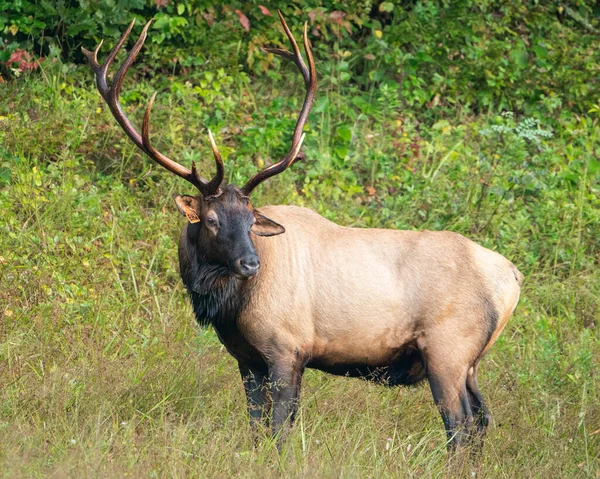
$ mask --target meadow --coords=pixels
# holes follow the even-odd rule
[[[305,376],[298,422],[279,454],[266,433],[254,445],[237,366],[211,330],[197,327],[178,273],[176,245],[185,220],[177,211],[171,195],[191,193],[190,187],[139,153],[118,127],[96,90],[90,68],[55,58],[42,63],[37,71],[3,79],[0,93],[0,477],[454,477],[448,465],[443,426],[427,385],[393,389],[309,370]],[[256,189],[254,205],[291,204],[309,207],[340,225],[456,231],[509,258],[526,275],[518,310],[480,367],[480,387],[494,418],[481,459],[459,474],[488,478],[557,477],[600,478],[600,108],[580,108],[547,96],[536,108],[478,107],[458,101],[407,102],[403,90],[372,79],[358,86],[349,81],[354,52],[341,51],[330,58],[317,57],[321,83],[307,127],[303,161]],[[223,66],[151,73],[142,58],[133,68],[122,95],[126,110],[139,126],[148,96],[160,90],[153,110],[152,135],[160,150],[186,166],[194,160],[208,177],[214,164],[205,130],[212,129],[225,159],[227,181],[239,184],[286,151],[304,89],[297,72],[279,62],[262,76]]]

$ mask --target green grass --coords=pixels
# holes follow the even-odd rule
[[[442,424],[427,387],[391,389],[311,371],[306,373],[298,422],[280,455],[266,436],[254,447],[237,368],[212,331],[197,328],[177,272],[176,243],[183,223],[170,196],[174,193],[191,193],[190,187],[141,156],[125,139],[99,99],[87,71],[59,65],[45,68],[43,74],[1,85],[0,120],[0,477],[449,477]],[[353,91],[338,88],[324,79],[306,141],[307,159],[259,189],[253,202],[305,205],[342,224],[370,227],[452,229],[508,256],[526,276],[520,306],[480,369],[480,385],[494,417],[480,464],[466,469],[478,471],[478,477],[600,477],[600,194],[598,161],[600,133],[596,118],[563,114],[537,126],[554,132],[551,138],[526,139],[516,128],[524,120],[488,113],[476,117],[458,107],[450,111],[402,110],[381,92],[370,90],[373,108],[360,111],[346,101]],[[243,77],[230,79],[212,93],[214,104],[204,105],[191,79],[160,79],[126,84],[127,111],[139,120],[145,98],[160,81],[171,89],[159,95],[154,115],[154,140],[166,153],[184,163],[197,159],[208,176],[212,161],[204,127],[211,127],[225,155],[228,179],[239,184],[267,160],[285,152],[301,90],[279,91],[267,79],[250,86]]]

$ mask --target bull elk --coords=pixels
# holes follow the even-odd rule
[[[178,210],[188,219],[179,242],[180,274],[188,292],[198,323],[212,326],[230,354],[237,360],[247,398],[251,426],[270,419],[273,433],[280,436],[294,420],[298,408],[301,380],[306,367],[338,375],[363,378],[390,386],[413,385],[427,378],[446,429],[450,447],[463,444],[484,433],[490,418],[477,383],[478,365],[507,323],[518,302],[523,275],[504,257],[453,232],[405,231],[343,227],[329,221],[309,209],[283,205],[254,208],[249,197],[260,183],[286,170],[298,156],[304,138],[302,133],[317,89],[315,65],[305,26],[303,40],[307,63],[280,12],[281,23],[293,50],[271,49],[266,50],[294,62],[304,79],[307,93],[292,137],[290,151],[280,160],[256,174],[242,187],[224,183],[224,165],[212,134],[208,133],[216,166],[216,175],[209,181],[200,176],[193,162],[190,170],[163,155],[151,145],[149,130],[151,108],[156,94],[152,96],[146,109],[140,134],[126,116],[118,100],[124,78],[146,39],[149,21],[112,80],[107,84],[107,71],[133,28],[133,21],[102,65],[96,58],[102,42],[92,52],[83,50],[96,77],[97,87],[118,123],[138,148],[163,167],[194,185],[199,192],[194,196],[174,196]]]

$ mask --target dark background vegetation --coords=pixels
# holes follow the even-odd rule
[[[510,258],[526,276],[521,302],[514,317],[481,368],[482,389],[495,418],[478,472],[481,477],[600,477],[600,326],[600,87],[600,8],[595,1],[471,1],[225,2],[157,0],[0,1],[0,476],[182,476],[437,477],[447,475],[443,429],[427,388],[392,390],[310,371],[304,384],[301,417],[281,457],[267,438],[255,448],[246,424],[244,400],[235,366],[212,333],[196,328],[176,270],[176,242],[181,223],[171,199],[172,192],[189,193],[189,187],[143,157],[128,141],[101,100],[80,50],[105,40],[99,56],[103,60],[133,17],[138,20],[127,45],[132,46],[147,19],[154,18],[148,39],[124,86],[121,103],[137,125],[151,93],[159,92],[153,112],[152,140],[169,156],[186,165],[195,160],[208,177],[213,167],[205,129],[213,130],[225,158],[228,180],[238,184],[286,152],[304,90],[297,70],[261,50],[262,45],[288,46],[275,14],[279,7],[298,39],[307,20],[318,68],[319,92],[306,129],[305,159],[256,190],[254,204],[279,203],[305,205],[344,226],[455,230]]]
[[[4,44],[0,56],[5,71],[20,62],[9,62],[10,57],[21,50],[47,60],[57,59],[82,63],[81,45],[91,50],[102,38],[111,45],[134,17],[139,20],[133,33],[139,33],[147,19],[154,18],[150,38],[144,52],[143,63],[154,73],[158,69],[192,76],[204,67],[228,69],[228,73],[262,74],[272,69],[272,60],[259,50],[262,45],[283,42],[278,30],[273,28],[275,10],[280,9],[298,34],[304,21],[309,21],[318,57],[324,60],[348,51],[353,53],[337,71],[346,71],[341,80],[364,90],[372,86],[402,89],[403,105],[421,107],[433,100],[441,111],[458,103],[476,111],[498,108],[557,115],[565,107],[582,114],[598,101],[598,35],[595,16],[600,10],[596,2],[574,1],[566,2],[466,0],[451,2],[423,1],[388,2],[351,0],[347,2],[230,2],[220,7],[208,1],[133,0],[61,1],[3,0],[0,4],[0,30]]]

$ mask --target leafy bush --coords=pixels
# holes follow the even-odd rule
[[[352,25],[361,25],[372,6],[370,1],[329,2],[325,9],[318,1],[290,3],[278,2],[266,2],[268,9],[257,0],[249,2],[233,1],[223,5],[204,0],[173,1],[169,0],[103,0],[90,2],[84,0],[61,2],[26,0],[0,0],[0,27],[4,48],[0,61],[8,61],[10,53],[18,48],[25,48],[45,56],[58,47],[65,61],[83,61],[79,46],[92,47],[103,38],[112,45],[133,18],[140,20],[134,30],[134,36],[139,33],[146,20],[154,18],[149,44],[153,45],[145,53],[160,65],[171,68],[173,61],[183,67],[197,66],[215,58],[224,65],[237,65],[239,52],[244,52],[251,66],[260,46],[277,38],[277,32],[272,25],[277,22],[275,12],[279,7],[294,29],[299,28],[310,17],[314,33],[325,38],[352,33]]]
[[[536,111],[557,116],[566,108],[584,113],[596,104],[599,94],[596,67],[600,60],[600,44],[596,30],[598,23],[596,2],[576,0],[559,4],[533,1],[464,0],[451,2],[425,1],[382,2],[366,0],[289,2],[231,1],[224,5],[205,0],[120,0],[74,1],[0,0],[0,64],[6,74],[24,69],[24,52],[42,57],[59,57],[64,61],[83,62],[79,46],[91,48],[101,39],[112,46],[133,17],[139,20],[132,36],[138,35],[145,20],[153,18],[154,22],[144,54],[144,64],[153,70],[194,72],[198,67],[256,74],[269,72],[274,58],[260,51],[261,45],[286,43],[278,27],[275,12],[279,7],[298,36],[304,21],[308,19],[323,78],[340,85],[353,86],[363,92],[373,87],[393,95],[401,91],[402,106],[431,110],[435,121],[458,104],[470,110],[508,109],[533,115]],[[359,109],[370,103],[357,95],[352,100]]]

